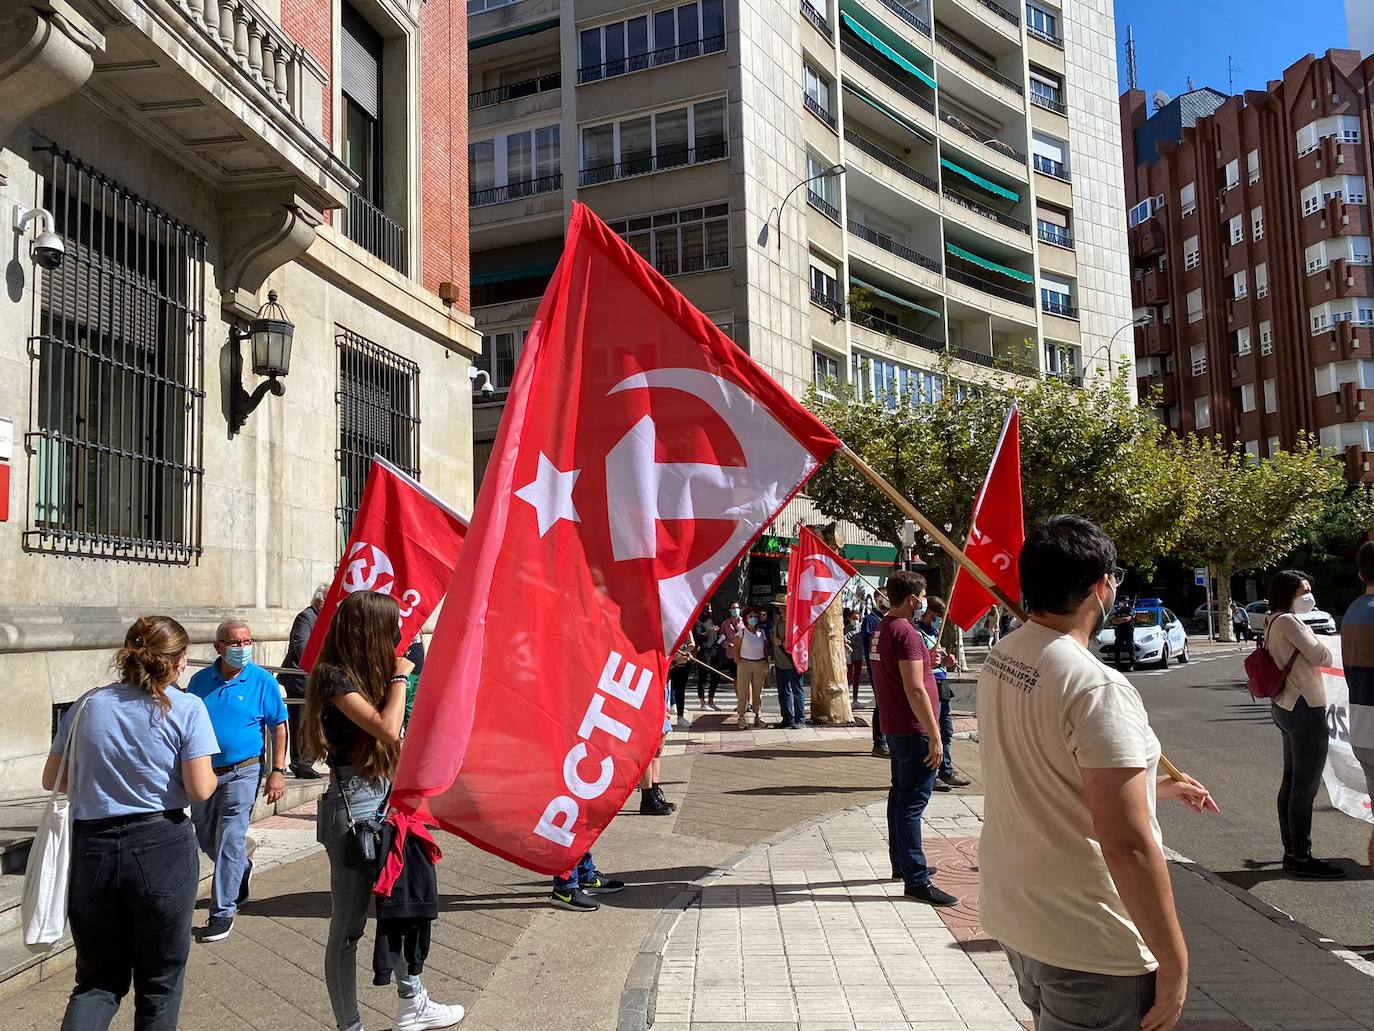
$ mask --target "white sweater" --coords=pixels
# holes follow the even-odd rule
[[[1304,698],[1310,707],[1325,709],[1326,702],[1321,667],[1331,665],[1333,657],[1328,647],[1318,639],[1302,621],[1290,613],[1282,613],[1268,617],[1266,624],[1265,647],[1281,669],[1293,658],[1293,664],[1283,690],[1272,700],[1284,710],[1293,710],[1299,697]]]

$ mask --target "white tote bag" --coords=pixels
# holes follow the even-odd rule
[[[72,798],[61,793],[64,775],[70,775],[73,765],[69,760],[72,756],[80,719],[89,697],[75,713],[58,771],[56,783],[38,825],[26,866],[21,912],[25,945],[32,952],[45,953],[63,938],[66,930],[72,830]]]

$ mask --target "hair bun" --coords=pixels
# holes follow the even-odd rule
[[[145,648],[145,643],[143,637],[140,635],[133,635],[131,642],[134,648]]]

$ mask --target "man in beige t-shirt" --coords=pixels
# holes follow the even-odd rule
[[[1187,953],[1177,919],[1155,811],[1156,797],[1178,799],[1198,810],[1216,809],[1204,787],[1157,777],[1160,748],[1137,690],[1119,672],[1106,668],[1086,648],[1113,607],[1121,575],[1112,541],[1089,520],[1058,515],[1030,532],[1019,559],[1020,581],[1031,619],[992,649],[978,682],[978,715],[987,795],[980,854],[982,924],[1006,951],[1038,1031],[1091,1027],[1099,1031],[1168,1031],[1178,1020],[1187,988]]]

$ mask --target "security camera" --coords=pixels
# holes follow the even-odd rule
[[[25,209],[21,206],[15,206],[15,232],[23,236],[29,222],[38,221],[40,230],[31,248],[32,258],[45,270],[51,271],[61,267],[66,252],[64,240],[54,232],[54,222],[51,213],[41,208]]]
[[[474,390],[480,392],[483,399],[488,399],[494,395],[495,391],[491,381],[490,374],[485,370],[480,370],[470,366],[468,371],[470,382]]]

